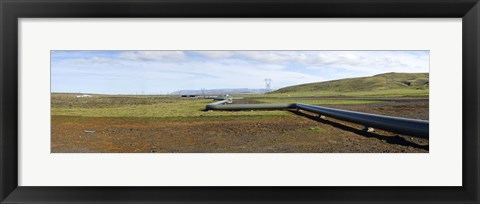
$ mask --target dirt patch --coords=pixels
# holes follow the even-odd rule
[[[378,130],[374,133],[368,133],[362,130],[362,126],[329,119],[325,120],[309,118],[308,114],[299,112],[290,114],[296,117],[282,118],[273,118],[255,121],[219,121],[197,122],[172,122],[161,120],[149,120],[149,122],[133,121],[117,118],[84,118],[80,121],[71,122],[71,118],[63,116],[56,116],[52,118],[52,152],[93,152],[126,153],[166,152],[197,153],[209,152],[214,153],[271,153],[275,152],[294,153],[348,152],[369,153],[396,152],[428,152],[428,140],[421,140],[408,137],[401,137],[394,134]],[[96,133],[87,133],[83,130],[94,130]]]
[[[272,153],[276,152],[289,153],[334,153],[341,152],[364,153],[395,153],[399,152],[418,153],[428,152],[429,146],[428,140],[405,136],[376,129],[372,132],[365,132],[363,126],[329,118],[322,119],[313,114],[302,111],[289,111],[287,115],[244,118],[237,116],[202,116],[188,117],[188,120],[178,120],[174,118],[108,117],[52,116],[51,152],[56,153],[104,152],[109,153],[159,153],[163,152],[174,153]],[[324,105],[329,107],[362,112],[428,120],[428,100],[395,101],[375,104],[337,105]],[[235,100],[236,103],[255,103],[255,100]]]

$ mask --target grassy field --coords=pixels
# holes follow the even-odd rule
[[[286,116],[291,116],[284,111],[241,111],[237,112],[223,111],[204,111],[206,105],[214,101],[210,99],[187,99],[176,96],[126,96],[104,95],[95,95],[90,98],[76,98],[76,94],[52,94],[52,115],[90,117],[124,117],[159,118],[175,120],[196,120],[199,118],[207,118],[221,120],[225,117],[231,119],[239,120],[248,119],[253,117]],[[275,98],[267,97],[261,98],[257,95],[242,97],[251,98],[257,103],[289,103],[296,102],[313,104],[317,105],[334,104],[361,104],[382,103],[382,101],[358,100],[336,100],[311,98],[313,99]]]

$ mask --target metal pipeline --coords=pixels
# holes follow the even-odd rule
[[[206,110],[228,110],[232,111],[247,110],[277,110],[298,109],[330,117],[371,127],[406,135],[429,139],[429,122],[425,120],[421,120],[388,116],[350,111],[337,109],[298,103],[282,104],[239,104],[223,105],[229,101],[227,100],[207,104]]]
[[[421,120],[388,116],[373,114],[358,112],[336,109],[319,106],[310,105],[297,103],[296,106],[299,109],[342,120],[384,130],[407,135],[412,136],[423,138],[429,138],[429,122],[425,120]]]
[[[282,110],[295,108],[293,103],[287,104],[238,104],[220,105],[216,105],[213,103],[206,105],[206,110],[228,110],[232,111],[247,110]]]
[[[208,107],[214,107],[220,105],[224,105],[228,102],[230,101],[227,99],[225,99],[223,100],[211,103],[206,106],[206,109],[209,110]]]

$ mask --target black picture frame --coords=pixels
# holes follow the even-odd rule
[[[205,203],[426,203],[479,203],[479,150],[478,128],[479,106],[480,8],[479,0],[253,0],[120,0],[116,1],[102,0],[98,1],[90,0],[0,0],[0,15],[1,75],[0,102],[1,111],[0,118],[0,203],[7,203],[120,203],[184,203],[188,202]],[[329,18],[333,17],[372,18],[386,17],[391,18],[448,18],[453,17],[462,18],[463,62],[462,69],[463,85],[463,142],[462,169],[463,187],[273,187],[26,187],[18,186],[18,66],[18,18],[78,18],[102,17],[114,18],[165,17],[220,17],[231,18],[236,17],[247,18],[258,17]]]

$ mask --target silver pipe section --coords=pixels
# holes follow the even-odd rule
[[[429,122],[425,120],[421,120],[388,116],[350,111],[330,108],[299,103],[281,104],[240,104],[222,105],[228,102],[228,100],[211,103],[206,106],[206,110],[228,110],[232,111],[247,110],[275,110],[298,109],[307,111],[330,117],[371,127],[406,135],[429,139]]]
[[[373,114],[350,111],[330,108],[297,103],[296,106],[299,109],[342,120],[384,130],[407,135],[412,136],[423,138],[429,138],[429,122],[425,120],[421,120],[388,116]]]
[[[206,105],[206,110],[228,110],[232,111],[247,110],[282,110],[291,109],[295,108],[293,103],[287,104],[238,104],[220,105],[216,105],[213,103]]]
[[[229,100],[227,99],[225,99],[223,100],[211,103],[206,106],[207,108],[205,109],[209,110],[208,107],[212,106],[214,107],[220,105],[225,105]]]

